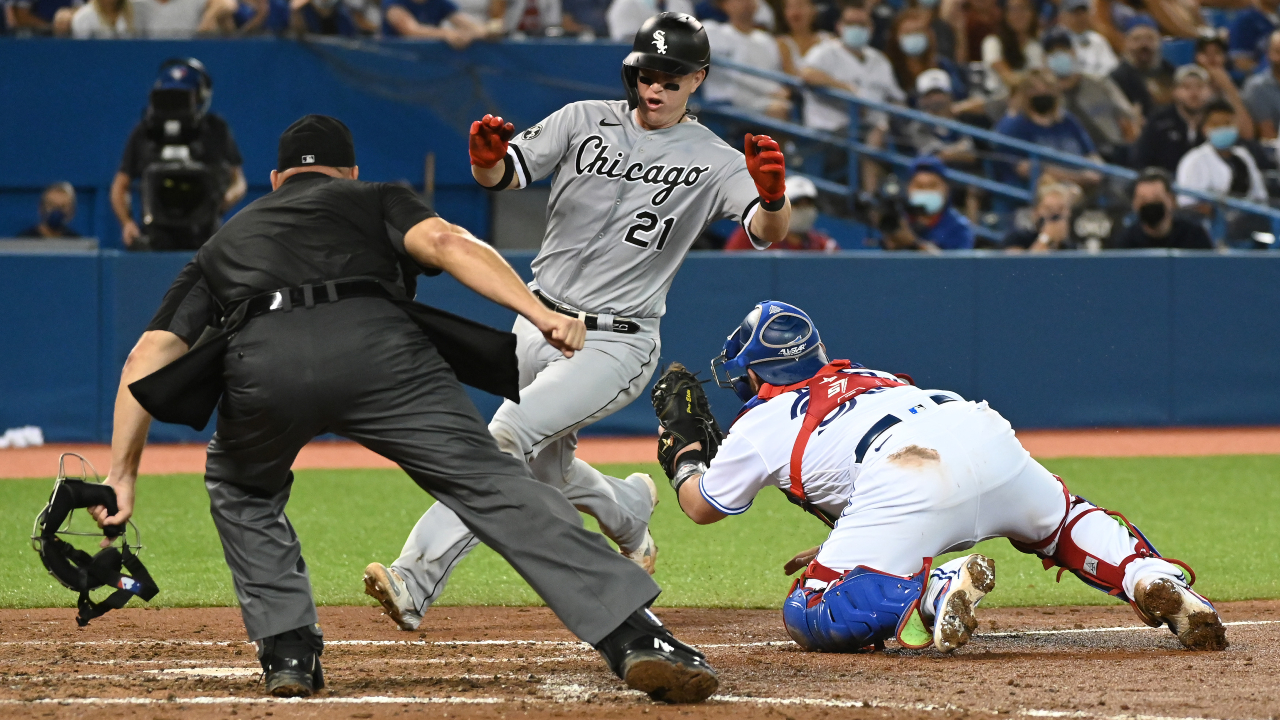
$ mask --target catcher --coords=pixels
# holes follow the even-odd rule
[[[711,366],[719,386],[732,389],[744,403],[727,437],[721,436],[698,380],[680,365],[671,367],[654,388],[652,399],[662,427],[658,455],[686,515],[700,525],[745,512],[759,492],[772,485],[833,529],[824,545],[796,556],[785,568],[788,575],[808,563],[784,603],[784,623],[791,637],[807,651],[852,652],[895,638],[905,647],[953,651],[968,642],[977,625],[975,606],[995,585],[994,561],[973,553],[931,569],[932,557],[969,548],[985,539],[1007,536],[1015,547],[1074,574],[1089,585],[1129,602],[1143,621],[1154,627],[1167,624],[1187,649],[1220,650],[1228,646],[1224,628],[1213,606],[1190,588],[1195,576],[1183,562],[1165,558],[1125,516],[1070,494],[1061,479],[1045,470],[1018,442],[1009,423],[984,402],[970,402],[951,392],[915,388],[909,377],[870,370],[846,360],[829,361],[814,322],[800,309],[778,301],[760,302],[732,334]]]

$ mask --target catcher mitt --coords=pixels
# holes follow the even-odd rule
[[[680,451],[695,442],[701,442],[704,461],[709,462],[715,456],[724,436],[710,410],[707,398],[696,375],[680,363],[676,362],[671,364],[655,385],[651,394],[652,403],[662,428],[658,446],[658,459],[668,477],[674,480],[676,473],[675,460]]]

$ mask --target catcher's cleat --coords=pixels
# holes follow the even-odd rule
[[[308,697],[325,686],[324,678],[319,656],[322,652],[323,642],[318,627],[306,626],[259,641],[259,659],[264,672],[266,691],[274,697]]]
[[[1211,604],[1198,594],[1167,577],[1158,577],[1149,581],[1139,580],[1134,590],[1135,604],[1140,612],[1152,621],[1151,625],[1158,626],[1165,621],[1186,648],[1193,650],[1225,650],[1228,646],[1225,629],[1220,618]]]
[[[978,626],[975,610],[979,601],[995,587],[994,560],[979,554],[973,554],[968,557],[955,577],[946,580],[947,585],[941,594],[936,607],[933,635],[935,646],[944,653],[950,653],[967,643]]]
[[[613,672],[631,688],[646,693],[654,700],[671,703],[694,703],[703,701],[714,693],[718,686],[718,679],[700,651],[679,641],[646,609],[634,613],[620,626],[596,646],[608,663]]]
[[[619,549],[622,554],[634,562],[651,575],[655,573],[658,550],[650,532],[647,528],[643,541],[639,547],[630,552]],[[656,507],[659,502],[657,488],[650,475],[643,473],[634,473],[625,479],[630,482],[641,482],[646,486],[651,502],[651,509]]]
[[[397,624],[402,631],[416,631],[422,620],[422,615],[416,609],[405,582],[396,570],[375,562],[367,566],[364,575],[365,593],[378,601],[384,609],[385,614]]]

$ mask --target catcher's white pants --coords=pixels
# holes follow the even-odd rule
[[[536,479],[560,489],[574,506],[597,519],[604,534],[628,552],[641,546],[653,507],[645,483],[606,476],[575,456],[578,430],[625,407],[643,391],[658,364],[660,348],[657,319],[638,320],[642,330],[632,335],[601,331],[588,331],[584,348],[568,359],[546,342],[540,331],[521,316],[512,329],[516,335],[522,402],[504,401],[488,427],[502,450],[527,461]],[[392,565],[405,580],[420,613],[441,595],[453,569],[479,543],[451,510],[439,503],[432,505],[413,528],[398,559]]]
[[[981,540],[1004,536],[1028,544],[1041,543],[1057,533],[1068,518],[1068,504],[1063,485],[1022,447],[1008,422],[984,402],[951,402],[887,430],[884,444],[868,455],[856,479],[850,500],[815,560],[838,572],[862,566],[905,577],[921,570],[924,559],[969,548]],[[1092,513],[1073,526],[1069,542],[1116,566],[1133,552],[1136,542],[1122,525],[1102,513]],[[1137,580],[1154,572],[1182,581],[1180,568],[1154,557],[1129,563],[1122,586],[1130,598]],[[1058,538],[1044,550],[1050,555],[1063,539]],[[1071,518],[1088,508],[1078,506],[1071,510]]]

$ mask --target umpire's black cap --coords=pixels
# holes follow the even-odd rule
[[[636,88],[636,80],[640,67],[675,75],[686,75],[708,67],[711,61],[709,40],[701,23],[694,17],[684,13],[665,12],[647,19],[639,29],[633,41],[633,51],[623,60],[622,77],[632,109],[638,105],[638,92]]]
[[[357,164],[352,134],[345,124],[333,117],[311,114],[303,117],[292,124],[282,134],[279,141],[277,170],[282,172],[290,168],[312,166],[351,167]]]

